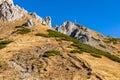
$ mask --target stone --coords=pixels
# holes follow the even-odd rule
[[[94,40],[93,37],[94,37],[93,34],[89,32],[89,29],[82,25],[77,23],[74,23],[70,21],[67,21],[62,24],[63,25],[58,26],[54,26],[54,30],[55,30],[62,33],[72,37],[79,40],[79,41],[84,43],[87,44],[92,45],[90,46],[95,46],[96,48],[96,45],[103,44],[102,40]]]
[[[41,23],[43,22],[43,19],[34,12],[35,13],[29,13],[32,17]]]
[[[14,0],[0,0],[0,18],[5,21],[12,21],[21,19],[23,17],[23,13],[18,7],[14,6],[13,1]]]
[[[29,13],[32,17],[38,21],[43,25],[48,26],[46,27],[52,28],[52,22],[51,24],[52,20],[50,16],[49,16],[44,19],[39,16],[35,13]]]
[[[52,28],[52,26],[51,21],[52,21],[50,16],[49,16],[45,18],[46,25],[51,28]]]
[[[21,26],[25,26],[29,27],[34,25],[34,21],[33,23],[32,19],[28,20],[27,21],[27,22]]]
[[[82,25],[68,21],[64,22],[60,27],[57,26],[56,25],[54,29],[57,31],[72,37],[77,39],[81,42],[88,44],[94,44],[92,43],[91,42],[92,35],[91,34],[87,32],[87,28]]]

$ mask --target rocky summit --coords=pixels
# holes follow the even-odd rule
[[[13,0],[0,0],[0,80],[120,80],[120,39],[118,38],[105,36],[82,25],[81,24],[72,22],[68,20],[59,26],[52,27],[52,18],[49,16],[45,18],[45,19],[38,15],[34,12],[32,13],[28,12],[22,8],[14,5]]]
[[[86,28],[83,26],[76,23],[73,23],[69,21],[64,22],[60,27],[55,27],[55,30],[64,34],[68,35],[77,39],[81,41],[82,42],[89,43],[91,39],[92,36],[91,35],[88,31],[87,33],[87,28]]]
[[[19,7],[14,5],[13,2],[13,0],[0,0],[0,18],[5,21],[12,21],[21,19],[23,16],[23,10],[19,8]]]
[[[55,26],[55,30],[62,33],[77,39],[81,42],[94,46],[95,46],[102,43],[102,41],[100,40],[96,41],[98,40],[95,41],[93,38],[95,37],[94,34],[90,33],[90,29],[89,29],[84,26],[77,23],[69,22],[71,21],[67,21],[65,22],[60,26]]]

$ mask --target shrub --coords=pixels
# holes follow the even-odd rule
[[[48,37],[46,38],[50,37],[48,38],[52,37],[59,38],[62,40],[68,41],[72,41],[74,43],[70,46],[73,46],[80,50],[80,51],[89,53],[93,53],[99,55],[104,56],[112,60],[120,63],[120,58],[107,52],[100,50],[87,44],[82,43],[78,40],[66,35],[59,32],[54,31],[52,30],[48,30],[49,33],[47,35],[46,33],[44,37]],[[56,53],[55,55],[53,50],[53,54],[50,50],[50,52],[47,52],[43,55],[46,57],[47,57],[51,56],[56,55]],[[115,40],[117,39],[113,39],[111,40]],[[58,53],[60,56],[59,52]],[[119,40],[118,38],[117,40]]]
[[[34,34],[37,36],[48,37],[46,38],[50,37],[46,34],[40,33]]]
[[[72,48],[72,46],[68,46],[67,48]]]
[[[61,55],[60,52],[61,51],[51,50],[46,52],[45,52],[43,56],[44,57],[48,57],[57,55]]]
[[[70,53],[83,53],[83,51],[77,50],[71,50]]]
[[[0,45],[0,49],[2,49],[6,47],[6,45]]]
[[[18,29],[17,32],[19,34],[26,34],[32,31],[30,30],[32,29],[26,28],[21,28],[23,29]]]
[[[100,47],[105,48],[107,47],[101,44],[99,44]]]
[[[66,35],[59,32],[54,31],[52,30],[48,30],[49,33],[48,34],[38,33],[34,35],[39,36],[40,36],[48,38],[53,37],[59,38],[59,39],[68,41],[72,41],[76,40],[71,37]]]
[[[4,40],[0,42],[1,45],[5,45],[10,43],[14,41],[11,40]]]
[[[6,45],[14,41],[10,40],[2,40],[4,41],[0,41],[0,49],[2,49],[6,47]]]
[[[101,56],[97,54],[91,53],[90,55],[94,57],[101,58]]]
[[[98,49],[86,44],[81,44],[83,43],[75,44],[76,43],[72,44],[72,45],[85,52],[90,53],[94,53],[99,55],[104,56],[114,61],[119,62],[120,62],[120,58],[107,52],[105,52],[101,50]]]
[[[120,38],[109,38],[103,42],[107,43],[111,43],[116,44],[118,43],[119,40],[120,42]]]
[[[93,37],[91,38],[96,41],[100,41],[100,39],[97,39]]]
[[[0,69],[3,65],[0,61]]]

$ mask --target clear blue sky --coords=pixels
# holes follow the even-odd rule
[[[26,9],[27,11],[31,12],[35,12],[40,16],[44,18],[46,16],[51,16],[52,18],[52,23],[53,25],[57,24],[59,25],[63,23],[64,21],[69,20],[74,22],[75,20],[79,23],[83,25],[84,25],[89,28],[97,31],[101,33],[106,35],[120,37],[120,0],[14,0],[15,4],[17,4],[22,7]]]

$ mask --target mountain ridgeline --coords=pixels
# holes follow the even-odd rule
[[[64,23],[59,26],[52,26],[52,20],[50,16],[49,16],[44,19],[36,14],[35,12],[31,13],[24,9],[14,4],[13,0],[0,0],[0,80],[120,80],[120,39],[118,38],[110,37],[103,35],[84,26],[80,24],[69,21],[64,22]]]

